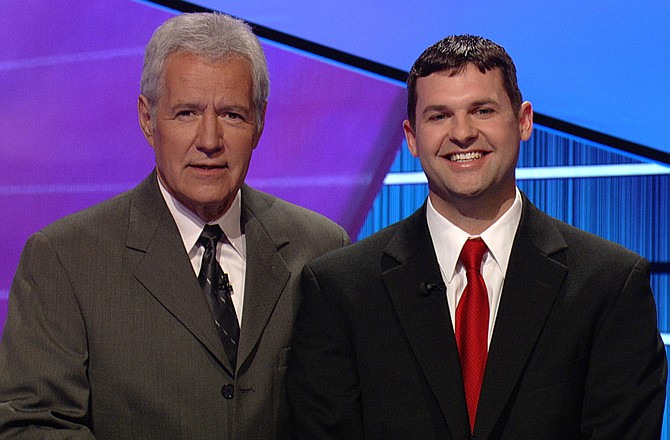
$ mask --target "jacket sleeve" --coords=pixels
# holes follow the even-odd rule
[[[24,250],[9,294],[8,313],[0,345],[0,438],[94,439],[87,426],[89,419],[88,409],[90,393],[87,377],[88,360],[86,330],[74,293],[56,252],[45,235],[38,233],[29,239]]]
[[[632,268],[622,289],[616,294],[596,325],[589,361],[589,368],[586,382],[582,416],[582,433],[585,439],[622,439],[651,440],[660,438],[666,390],[667,366],[665,349],[657,328],[656,310],[649,280],[649,263],[641,257]]]
[[[303,271],[302,277],[303,301],[297,317],[292,345],[292,354],[287,374],[287,385],[292,424],[292,431],[297,439],[344,439],[353,440],[364,438],[361,408],[361,394],[359,378],[357,370],[351,325],[348,321],[343,298],[334,286],[322,287],[308,264]]]

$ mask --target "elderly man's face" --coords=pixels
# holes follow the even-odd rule
[[[154,118],[152,121],[150,105],[144,96],[140,96],[138,106],[141,126],[146,138],[154,150],[158,174],[163,184],[174,197],[205,221],[210,221],[222,215],[230,206],[247,173],[252,153],[261,135],[261,128],[257,126],[257,120],[253,103],[251,65],[246,59],[235,57],[214,61],[186,52],[177,52],[168,57],[165,69],[163,85]]]

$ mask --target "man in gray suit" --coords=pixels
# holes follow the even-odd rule
[[[0,347],[0,434],[3,438],[194,439],[264,439],[289,437],[284,379],[294,318],[300,301],[299,273],[306,262],[349,241],[345,231],[324,217],[255,190],[244,184],[252,152],[262,133],[269,85],[266,61],[259,42],[245,23],[221,14],[185,14],[170,19],[155,32],[146,50],[138,108],[140,125],[155,154],[156,169],[133,190],[48,226],[28,239],[10,292],[9,312]],[[200,238],[202,229],[217,231],[214,238]]]
[[[408,116],[404,128],[409,149],[420,161],[428,179],[429,198],[412,216],[356,244],[332,252],[308,264],[303,273],[304,298],[296,323],[287,383],[297,439],[445,439],[534,440],[606,439],[657,440],[661,433],[667,372],[665,350],[656,325],[656,311],[649,281],[649,261],[628,250],[552,218],[538,210],[516,187],[515,170],[521,141],[530,138],[533,122],[532,104],[522,101],[514,64],[504,49],[490,40],[467,35],[444,38],[424,51],[415,63],[408,78]]]

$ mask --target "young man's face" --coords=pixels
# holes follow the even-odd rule
[[[514,111],[504,87],[501,72],[497,69],[482,73],[473,65],[467,65],[461,73],[437,72],[417,80],[416,87],[417,98],[415,127],[405,120],[404,129],[409,148],[414,157],[419,157],[424,171],[427,176],[433,205],[440,211],[441,205],[458,206],[463,203],[469,203],[478,198],[494,204],[513,200],[515,196],[515,172],[521,140],[528,140],[532,130],[532,109],[529,102],[523,103],[518,114]]]

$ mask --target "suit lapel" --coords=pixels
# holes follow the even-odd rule
[[[382,265],[382,277],[412,350],[440,407],[449,428],[454,439],[469,438],[469,427],[458,353],[444,290],[430,292],[429,294],[421,293],[419,286],[423,283],[443,283],[426,222],[425,203],[423,208],[417,211],[400,225],[398,231],[385,250]]]
[[[128,259],[135,277],[150,293],[210,351],[215,358],[232,373],[232,369],[212,320],[202,318],[211,314],[200,289],[176,225],[162,198],[154,172],[135,189],[131,203],[127,241]]]
[[[242,222],[247,246],[244,308],[238,357],[238,368],[242,366],[260,339],[267,323],[289,279],[291,272],[278,250],[288,244],[288,239],[280,228],[275,227],[281,219],[273,218],[269,205],[252,189],[244,184],[242,191]]]
[[[567,273],[567,267],[560,260],[567,246],[561,235],[547,216],[536,209],[524,196],[524,211],[514,242],[506,275],[483,382],[475,430],[478,436],[488,438],[495,426],[513,392],[556,299]]]

